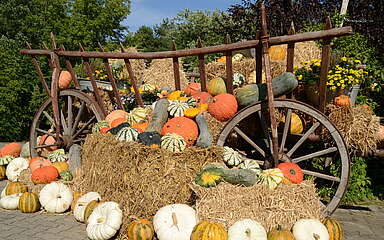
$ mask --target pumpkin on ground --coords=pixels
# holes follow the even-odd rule
[[[71,204],[71,207],[70,207],[72,211],[73,211],[77,202],[80,197],[84,195],[84,193],[82,192],[73,192],[73,200]]]
[[[197,101],[198,104],[205,104],[210,102],[212,98],[212,95],[210,93],[206,92],[198,92],[191,96]]]
[[[69,88],[71,84],[72,78],[72,76],[70,72],[68,71],[61,71],[59,76],[59,80],[58,85],[61,90]]]
[[[170,101],[170,103],[168,109],[170,115],[174,117],[180,117],[184,116],[184,111],[188,109],[189,107],[189,105],[185,102],[177,100],[173,100],[175,101]]]
[[[51,166],[54,166],[57,170],[59,174],[62,172],[67,171],[69,170],[69,166],[67,162],[55,162],[51,164],[53,165]]]
[[[40,140],[39,145],[51,145],[56,143],[56,141],[54,137],[52,136],[50,136],[46,134],[42,136],[41,136]],[[57,149],[57,146],[48,146],[50,147],[41,148],[43,152],[53,151]]]
[[[339,222],[335,219],[330,218],[326,218],[321,221],[326,228],[327,228],[329,235],[329,240],[342,240],[343,238],[343,232]]]
[[[21,145],[15,142],[11,142],[13,143],[9,143],[5,145],[4,146],[4,147],[0,149],[0,157],[10,155],[8,156],[19,157],[21,150]]]
[[[189,83],[185,90],[184,89],[185,94],[189,95],[190,96],[191,96],[201,91],[201,84],[199,83],[191,82],[193,83]]]
[[[101,197],[99,193],[95,192],[88,192],[80,197],[77,201],[77,202],[73,208],[74,210],[74,216],[76,220],[80,222],[84,222],[84,215],[85,209],[88,203],[94,200],[100,201],[101,199]]]
[[[137,123],[132,125],[131,127],[135,128],[137,130],[141,133],[145,131],[149,124],[149,122],[146,122],[142,123]]]
[[[54,166],[46,166],[44,167],[38,168],[33,171],[32,174],[31,178],[33,183],[37,184],[50,183],[58,179],[59,174],[57,170]]]
[[[73,176],[71,172],[69,171],[63,171],[59,173],[60,177],[63,181],[71,181],[73,180]]]
[[[236,166],[243,162],[243,157],[235,150],[229,147],[225,146],[224,149],[223,157],[223,161],[229,166]]]
[[[175,133],[183,137],[188,146],[192,146],[195,142],[198,136],[198,127],[196,123],[192,120],[188,118],[184,117],[175,117],[167,122],[164,126],[162,130],[162,135],[166,135],[168,133]]]
[[[334,104],[337,106],[349,106],[350,104],[350,99],[347,95],[343,95],[343,94],[339,96],[334,98]]]
[[[301,183],[303,180],[303,173],[300,167],[295,163],[287,162],[282,163],[278,164],[277,168],[279,168],[282,172],[285,178],[289,179],[291,183]]]
[[[136,141],[138,137],[139,133],[139,131],[134,128],[130,127],[125,127],[121,129],[120,129],[118,133],[116,135],[116,139],[120,141],[124,141],[128,142],[132,141]]]
[[[208,112],[215,118],[219,121],[224,122],[228,120],[233,117],[236,113],[238,107],[236,99],[233,95],[225,93],[215,96],[213,99],[208,105]]]
[[[1,207],[5,209],[12,210],[16,210],[18,207],[19,199],[22,194],[23,193],[18,193],[14,194],[5,196],[0,199],[0,207]]]
[[[40,159],[37,159],[31,162],[31,160],[29,166],[31,170],[31,172],[34,172],[37,168],[41,168],[47,166],[51,166],[52,164],[52,162],[48,160],[43,158],[38,158]]]
[[[251,170],[256,173],[257,177],[258,176],[261,174],[262,170],[259,165],[255,160],[248,159],[244,159],[242,163],[239,166],[240,169],[247,169]]]
[[[41,204],[43,208],[47,210],[47,212],[56,213],[61,213],[66,211],[70,206],[73,199],[73,195],[71,191],[67,186],[62,183],[54,182],[48,184],[43,187],[39,194],[39,199]]]
[[[118,118],[126,118],[128,113],[128,112],[121,110],[115,110],[111,112],[106,116],[105,120],[110,124],[112,123],[112,121]]]
[[[293,234],[295,238],[295,240],[329,240],[329,234],[327,229],[319,220],[315,219],[299,219],[294,225],[292,229]]]
[[[102,127],[103,128],[109,128],[110,126],[109,122],[105,120],[101,120],[103,121],[100,121],[94,124],[92,128],[92,133],[99,133]]]
[[[182,152],[186,147],[186,143],[183,137],[175,133],[168,133],[162,137],[161,140],[161,148],[177,153],[178,152]]]
[[[267,233],[263,226],[258,222],[251,219],[244,219],[234,223],[233,225],[229,227],[228,232],[228,240],[240,240],[238,239],[245,240],[267,240]]]
[[[92,213],[95,208],[100,204],[100,201],[98,200],[93,200],[91,201],[87,204],[85,209],[84,212],[84,222],[87,223],[89,217]]]
[[[190,240],[192,231],[194,227],[198,221],[196,211],[188,205],[182,204],[171,204],[173,205],[168,205],[161,208],[157,211],[153,219],[154,229],[156,233],[159,240]]]
[[[6,180],[6,168],[4,166],[0,165],[0,181],[4,180],[5,178]]]
[[[127,236],[129,240],[153,240],[154,236],[154,230],[153,225],[151,221],[146,219],[138,219],[133,221],[128,225],[127,230]]]
[[[263,170],[259,177],[258,182],[260,184],[264,184],[268,186],[270,190],[271,189],[275,189],[278,185],[280,183],[281,183],[284,178],[284,176],[282,172],[279,168],[273,168],[271,169]]]
[[[33,213],[39,211],[41,206],[39,200],[38,195],[35,193],[30,192],[26,192],[21,195],[19,200],[18,207],[22,213]]]
[[[147,146],[153,146],[153,147],[157,146],[159,147],[161,143],[161,135],[157,132],[143,132],[138,135],[138,142],[145,144]]]
[[[88,220],[88,223],[86,228],[87,236],[92,240],[106,240],[112,238],[117,232],[119,230],[122,223],[122,218],[123,216],[122,211],[117,203],[113,202],[105,202],[98,205],[93,211]]]
[[[268,232],[267,236],[268,240],[295,240],[295,238],[294,236],[289,230],[285,230],[280,227],[280,226],[278,228],[269,232]]]
[[[192,232],[191,239],[192,240],[227,240],[228,238],[228,234],[223,225],[216,223],[206,221],[202,221],[194,227]]]
[[[20,175],[23,170],[28,169],[28,161],[25,159],[20,157],[12,160],[7,166],[6,170],[6,174],[7,178],[11,181],[18,181]]]
[[[219,77],[218,77],[211,79],[208,84],[207,89],[209,93],[213,96],[220,95],[218,94],[226,93],[226,85],[224,79]]]
[[[12,195],[18,193],[23,193],[28,191],[28,188],[26,184],[22,182],[9,182],[5,188],[5,195]]]
[[[0,157],[0,165],[2,166],[7,165],[14,159],[16,158],[13,156],[8,155]]]

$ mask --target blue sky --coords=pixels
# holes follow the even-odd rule
[[[180,11],[184,9],[197,10],[227,10],[230,6],[234,4],[241,3],[241,0],[132,0],[131,13],[128,17],[124,20],[123,25],[128,26],[130,32],[135,32],[139,27],[143,25],[152,26],[156,24],[160,24],[164,18],[171,18],[175,16]]]

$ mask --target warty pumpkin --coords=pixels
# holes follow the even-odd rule
[[[70,84],[71,86],[72,77],[71,73],[68,71],[61,71],[59,77],[59,81],[58,85],[61,90],[69,88]]]
[[[209,103],[211,101],[212,97],[212,95],[210,93],[206,92],[199,92],[191,96],[197,101],[198,104],[202,104]]]
[[[350,98],[346,95],[343,94],[339,96],[334,98],[334,104],[337,106],[349,106],[350,104]]]
[[[233,95],[227,93],[223,93],[218,95],[213,98],[213,101],[208,104],[208,112],[215,118],[219,121],[224,122],[228,120],[234,116],[236,114],[238,107],[236,99]]]
[[[220,95],[218,94],[226,93],[226,85],[224,79],[220,77],[216,77],[216,78],[211,79],[208,84],[207,89],[209,93],[213,96]]]
[[[35,160],[31,162],[30,162],[29,166],[31,170],[32,174],[36,169],[41,168],[46,166],[50,166],[52,165],[51,161],[48,160],[43,158],[40,158]]]
[[[57,170],[54,166],[47,166],[39,168],[38,168],[33,171],[32,174],[31,178],[33,183],[38,184],[46,183],[50,183],[53,181],[57,180],[59,174]]]
[[[192,82],[191,84],[190,82],[184,91],[185,93],[186,94],[190,96],[192,96],[197,93],[201,91],[201,84],[199,83]]]
[[[39,211],[41,206],[39,200],[38,196],[36,193],[30,192],[25,192],[20,196],[18,206],[21,212],[26,213],[33,213]]]
[[[228,234],[223,225],[216,223],[206,221],[202,221],[196,225],[193,229],[191,237],[191,240],[227,240],[228,238]]]
[[[329,235],[329,240],[342,240],[343,238],[343,232],[339,222],[335,219],[331,218],[326,218],[321,221],[326,228],[327,228]]]
[[[153,225],[151,221],[147,219],[136,219],[129,224],[127,228],[127,236],[129,240],[153,240],[154,236],[154,230]]]
[[[8,156],[19,157],[21,150],[22,146],[19,144],[15,142],[13,142],[5,145],[4,146],[0,151],[0,157],[4,156]]]
[[[175,117],[167,122],[164,126],[162,130],[162,135],[166,135],[168,133],[175,133],[183,137],[187,144],[187,146],[192,146],[195,142],[198,136],[198,127],[196,123],[192,120],[188,118],[184,117]]]

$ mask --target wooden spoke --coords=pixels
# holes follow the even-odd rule
[[[68,116],[68,133],[71,133],[72,131],[73,116],[72,107],[72,100],[71,96],[68,96],[68,114],[67,112]]]
[[[272,148],[271,148],[272,144],[272,140],[268,132],[268,128],[267,127],[266,122],[263,115],[261,111],[258,112],[260,122],[264,135],[266,139],[264,139],[265,143],[267,146],[267,147],[271,149],[271,153],[272,153]]]
[[[33,147],[36,149],[39,148],[44,148],[54,146],[58,146],[58,144],[50,144],[46,145],[41,145]]]
[[[95,118],[96,120],[96,116],[93,116],[89,121],[82,126],[80,130],[76,132],[77,133],[73,135],[72,138],[73,139],[75,139],[85,128],[89,126],[89,123],[90,125]]]
[[[53,126],[55,126],[55,123],[52,117],[45,111],[43,111],[43,113]]]
[[[74,134],[79,122],[80,122],[80,119],[85,107],[85,102],[82,102],[82,103],[79,110],[74,122],[73,127],[71,131],[71,135]]]
[[[324,155],[337,151],[337,149],[336,147],[332,147],[327,149],[319,151],[306,155],[290,160],[294,163],[297,163],[302,161],[310,159]]]
[[[80,142],[85,140],[85,138],[80,138],[82,139],[77,139],[72,142],[75,143]]]
[[[311,134],[321,125],[319,124],[321,123],[317,122],[300,138],[300,139],[292,148],[287,154],[288,157],[292,157],[291,156],[304,142],[308,137]]]
[[[291,119],[292,110],[290,109],[288,109],[286,116],[284,127],[282,138],[279,151],[281,154],[284,150],[284,148],[286,141],[290,125]]]
[[[320,173],[307,170],[302,169],[302,170],[304,174],[313,176],[328,180],[338,182],[339,182],[342,180],[338,177],[336,177]]]
[[[60,116],[63,128],[64,133],[65,135],[68,131],[67,123],[66,122],[63,111],[61,109],[60,111]]]
[[[265,157],[265,151],[262,149],[255,143],[241,130],[240,130],[236,125],[233,129],[245,140],[252,146],[264,157]]]
[[[52,133],[51,133],[45,130],[38,128],[36,128],[36,131],[46,134],[50,136],[56,137],[55,136],[57,135]]]

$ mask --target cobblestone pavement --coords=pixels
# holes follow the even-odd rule
[[[19,211],[15,211],[0,209],[0,240],[83,240],[87,239],[85,229],[87,225],[76,222],[73,216],[60,215],[34,214],[24,214]],[[384,205],[381,201],[372,205],[346,209],[341,207],[334,213],[333,217],[341,221],[344,232],[344,240],[384,240]],[[4,187],[6,182],[2,181],[0,184],[0,190]]]

